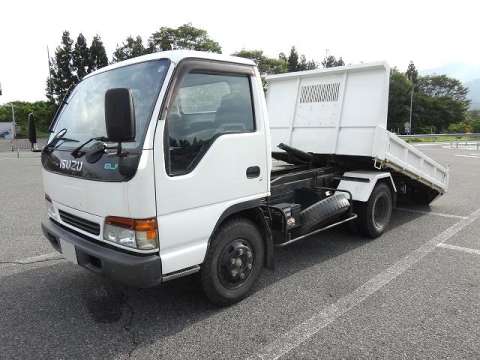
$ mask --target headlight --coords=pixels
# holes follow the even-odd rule
[[[152,250],[158,248],[158,230],[156,218],[144,219],[134,219],[112,216],[108,216],[105,221],[103,236],[104,240],[116,243],[128,247],[143,250]]]

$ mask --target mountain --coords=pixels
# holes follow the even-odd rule
[[[469,93],[468,97],[471,101],[471,109],[480,109],[480,65],[476,65],[460,63],[451,63],[440,67],[429,69],[424,70],[420,70],[420,74],[423,75],[444,74],[451,77],[461,80],[469,89]]]
[[[440,67],[429,69],[424,70],[420,70],[420,75],[444,74],[450,77],[458,79],[465,83],[475,79],[480,79],[480,65],[476,65],[460,63],[451,63]]]

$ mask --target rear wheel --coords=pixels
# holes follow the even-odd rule
[[[371,238],[375,238],[381,235],[385,230],[390,222],[393,205],[392,194],[389,186],[384,183],[378,183],[375,187],[367,203],[359,203],[357,210],[359,217],[357,222],[357,226],[362,234]]]
[[[258,278],[263,267],[264,253],[264,244],[260,233],[254,223],[247,219],[239,218],[235,218],[223,224],[214,236],[209,247],[201,272],[201,276],[202,286],[207,297],[213,302],[219,305],[228,305],[237,302],[247,296],[255,282]]]

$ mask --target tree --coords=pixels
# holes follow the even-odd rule
[[[90,51],[90,56],[89,61],[88,72],[91,72],[101,68],[108,65],[108,60],[105,48],[101,39],[97,33],[93,38],[89,51]]]
[[[410,61],[409,66],[408,64],[407,70],[405,74],[408,80],[409,80],[414,84],[418,83],[417,82],[418,76],[418,72],[413,62],[414,61]]]
[[[298,71],[299,60],[299,56],[297,51],[293,45],[291,49],[290,48],[290,53],[287,62],[287,66],[288,72],[293,72]]]
[[[246,50],[244,49],[240,51],[233,54],[233,56],[237,56],[253,60],[257,64],[260,74],[275,74],[282,73],[287,71],[287,64],[286,60],[279,57],[279,59],[271,58],[264,55],[262,50]]]
[[[62,40],[60,45],[56,49],[54,57],[49,59],[49,77],[47,80],[46,95],[49,101],[58,105],[68,92],[87,74],[108,64],[108,60],[105,49],[99,35],[96,35],[93,39],[90,48],[87,47],[87,43],[84,35],[80,33],[74,46],[69,31],[64,31],[62,35]]]
[[[86,39],[82,33],[80,33],[77,38],[74,48],[72,56],[73,64],[73,69],[76,73],[76,82],[82,80],[85,75],[89,73],[89,67],[90,51],[87,45]]]
[[[472,132],[479,133],[480,133],[480,110],[471,110],[468,115],[472,128]]]
[[[0,122],[11,122],[11,109],[10,104],[14,104],[17,125],[21,128],[17,136],[23,137],[27,134],[28,116],[29,113],[33,113],[35,117],[35,122],[38,133],[40,136],[47,132],[50,123],[56,110],[56,105],[50,102],[44,101],[38,101],[33,103],[20,101],[15,101],[0,106]]]
[[[300,58],[299,62],[297,66],[297,71],[313,70],[317,68],[317,65],[315,61],[311,60],[307,61],[305,55],[301,55]]]
[[[411,86],[405,75],[400,72],[395,68],[392,68],[390,75],[389,98],[387,127],[390,131],[397,132],[399,129],[402,133],[404,129],[404,124],[409,118],[409,110]]]
[[[149,52],[153,52],[180,49],[185,49],[221,53],[221,48],[218,42],[215,41],[210,38],[206,30],[193,27],[192,24],[188,23],[177,28],[161,27],[158,31],[153,33],[150,38],[148,44]]]
[[[295,47],[293,46],[291,47],[289,57],[285,60],[287,60],[287,66],[288,72],[294,72],[299,71],[312,70],[317,68],[317,63],[312,60],[307,61],[305,55],[299,55]],[[282,52],[278,58],[285,58],[285,56]]]
[[[321,63],[324,68],[329,68],[333,67],[344,66],[345,64],[342,58],[343,57],[339,57],[338,61],[335,56],[331,55],[329,55],[324,58]]]
[[[458,79],[450,78],[445,75],[431,75],[427,76],[419,77],[417,81],[418,89],[420,91],[426,95],[436,97],[448,97],[461,102],[468,106],[469,102],[467,98],[468,90]]]
[[[50,76],[47,82],[47,96],[51,102],[59,103],[67,93],[72,86],[76,83],[76,77],[74,72],[73,59],[73,48],[72,50],[73,41],[70,37],[70,33],[68,31],[64,31],[62,35],[61,45],[56,48],[54,58],[50,58],[50,63],[49,70]]]
[[[143,44],[142,37],[138,36],[134,39],[133,37],[129,36],[122,44],[121,46],[118,46],[113,54],[112,62],[114,63],[132,58],[146,54],[146,50]]]

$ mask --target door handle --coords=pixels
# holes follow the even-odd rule
[[[247,178],[252,179],[250,178],[255,178],[259,177],[260,173],[260,167],[258,166],[252,166],[247,168],[246,173]]]

